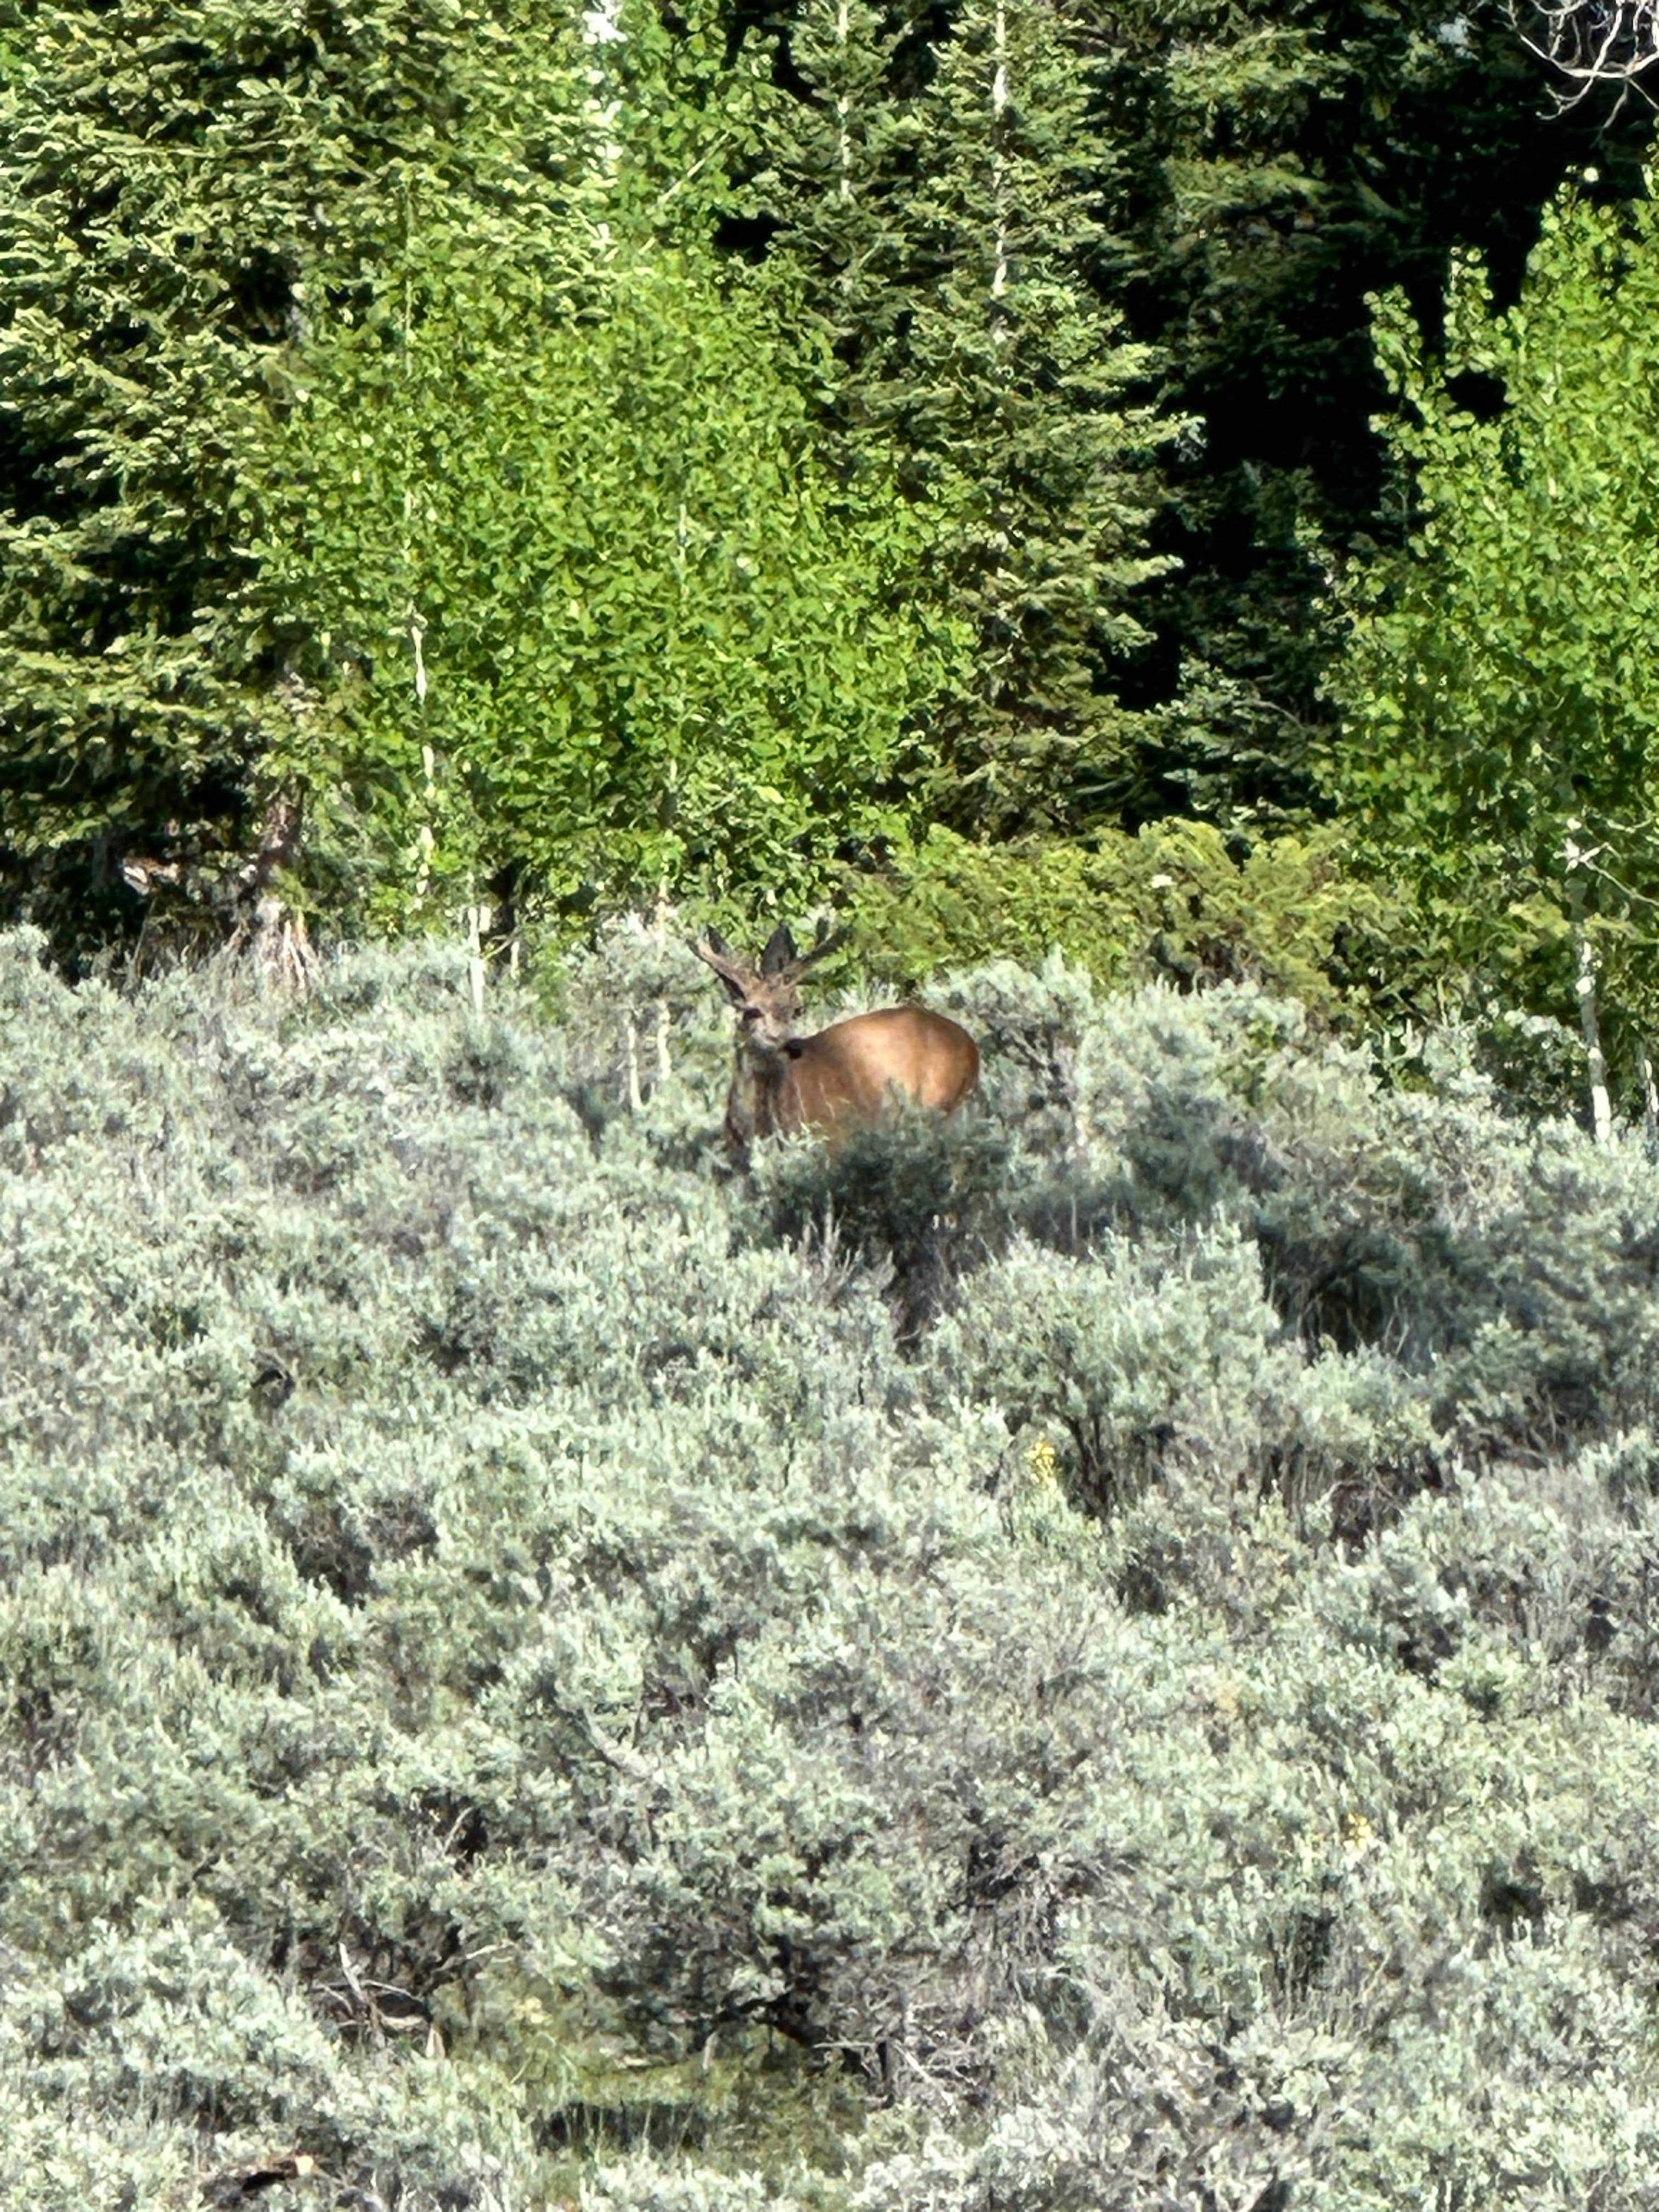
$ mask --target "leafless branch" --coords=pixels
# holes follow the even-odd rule
[[[1504,0],[1506,11],[1525,46],[1547,63],[1563,83],[1564,104],[1574,105],[1597,87],[1614,86],[1652,98],[1643,81],[1650,72],[1659,70],[1659,0]]]

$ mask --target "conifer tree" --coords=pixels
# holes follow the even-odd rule
[[[501,0],[465,19],[443,0],[370,0],[350,10],[270,0],[150,0],[112,9],[93,0],[52,0],[21,19],[0,108],[0,883],[7,902],[88,936],[132,913],[132,887],[190,886],[222,908],[293,850],[295,801],[265,772],[270,747],[305,709],[255,586],[261,488],[250,466],[249,424],[284,404],[316,300],[358,316],[386,313],[422,210],[444,210],[449,238],[483,259],[544,252],[578,161],[566,141],[581,118],[562,33],[540,8]]]
[[[1109,240],[1096,189],[1100,160],[1089,128],[1090,72],[1049,0],[968,0],[918,71],[901,29],[847,0],[813,0],[791,48],[812,94],[781,127],[770,177],[777,260],[831,328],[844,374],[836,408],[851,454],[894,448],[907,490],[950,518],[934,558],[933,588],[975,628],[975,678],[946,710],[939,734],[947,766],[938,811],[981,833],[1076,821],[1124,719],[1110,696],[1113,657],[1142,636],[1132,610],[1135,587],[1164,566],[1145,550],[1153,494],[1149,451],[1163,433],[1127,395],[1152,367],[1146,350],[1128,343],[1091,279]]]
[[[908,312],[905,247],[906,197],[912,177],[910,133],[901,90],[905,31],[864,0],[809,0],[791,30],[791,91],[777,90],[763,112],[765,157],[754,196],[767,221],[781,225],[768,270],[773,283],[799,289],[799,304],[825,337],[844,372],[827,405],[831,441],[843,471],[855,473],[866,437],[867,385],[890,370],[896,332]]]

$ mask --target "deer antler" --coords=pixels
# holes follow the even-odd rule
[[[846,941],[850,932],[847,927],[832,927],[827,917],[820,917],[816,929],[814,943],[806,952],[793,958],[791,964],[796,974],[823,958]]]
[[[690,945],[693,953],[711,968],[731,991],[740,994],[744,988],[744,966],[718,932],[711,927]]]
[[[804,953],[799,952],[788,927],[780,924],[770,935],[757,964],[747,963],[736,955],[718,932],[710,927],[690,946],[695,954],[730,985],[738,985],[746,979],[752,982],[757,974],[770,983],[793,981],[809,967],[828,956],[845,941],[849,933],[846,927],[831,927],[827,918],[820,918],[812,945]]]

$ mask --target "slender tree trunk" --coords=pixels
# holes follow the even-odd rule
[[[299,849],[303,813],[303,800],[296,792],[285,791],[274,797],[267,810],[258,853],[243,872],[242,896],[252,913],[239,924],[235,940],[246,947],[261,984],[301,994],[309,990],[316,977],[317,963],[302,915],[290,909],[278,888],[281,872],[293,865]]]
[[[1612,1119],[1605,1057],[1601,1039],[1597,1007],[1594,950],[1580,910],[1574,913],[1573,933],[1577,966],[1577,993],[1589,1075],[1592,1123],[1595,1142],[1604,1145],[1610,1140]]]
[[[1656,1080],[1654,1064],[1647,1046],[1644,1044],[1639,1049],[1639,1063],[1644,1097],[1644,1122],[1646,1147],[1650,1157],[1659,1156],[1659,1081]]]
[[[836,26],[843,88],[836,100],[837,127],[837,153],[839,173],[837,198],[844,203],[853,198],[850,124],[850,97],[845,88],[848,46],[850,36],[850,0],[838,0]]]
[[[1007,228],[1007,193],[1002,139],[1003,122],[1008,102],[1007,27],[1006,0],[997,0],[994,21],[994,65],[992,92],[994,125],[993,189],[996,228],[992,297],[996,311],[994,334],[1000,343],[1003,338],[1000,308],[1009,283],[1009,244]]]
[[[486,967],[483,949],[483,938],[488,923],[489,909],[483,904],[474,903],[467,908],[469,940],[469,975],[472,1003],[476,1016],[482,1018],[485,1006]]]
[[[435,838],[431,818],[435,811],[437,791],[435,777],[435,754],[430,744],[423,744],[422,750],[424,775],[424,795],[428,817],[419,826],[417,842],[420,858],[413,893],[416,904],[424,899],[429,885],[433,857],[435,851]]]

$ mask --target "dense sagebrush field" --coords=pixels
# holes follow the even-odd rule
[[[948,1133],[913,1126],[826,1163],[785,1151],[745,1189],[720,1155],[726,1022],[689,954],[627,929],[572,975],[556,1019],[496,983],[476,1014],[464,955],[441,948],[339,960],[308,1002],[264,1000],[231,974],[169,977],[131,995],[54,981],[27,933],[0,940],[0,2204],[23,2210],[239,2203],[652,2212],[1025,2212],[1652,2207],[1659,2158],[1654,1980],[1659,1947],[1659,1174],[1638,1147],[1511,1120],[1449,1039],[1391,1089],[1288,1005],[1241,988],[1096,1000],[1077,973],[984,968],[939,993],[986,1045],[983,1113]]]

